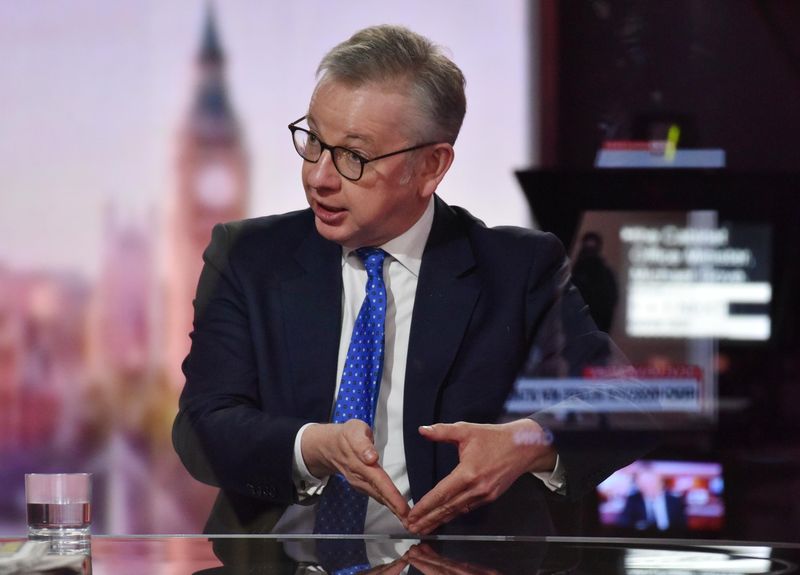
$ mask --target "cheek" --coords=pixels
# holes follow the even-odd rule
[[[349,211],[355,222],[362,224],[369,223],[383,218],[388,215],[382,204],[374,194],[364,193],[355,193],[351,190],[348,192],[342,192],[345,196]]]

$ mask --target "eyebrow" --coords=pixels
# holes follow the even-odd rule
[[[374,145],[374,140],[367,136],[356,134],[345,134],[345,140],[358,140],[366,144],[370,145]]]
[[[344,140],[349,142],[358,141],[368,145],[374,145],[374,140],[368,136],[355,133],[349,133],[344,136]],[[306,116],[306,121],[312,130],[317,131],[317,128],[312,124],[316,124],[315,123],[312,116],[309,112]]]

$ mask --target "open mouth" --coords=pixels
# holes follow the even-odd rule
[[[317,202],[314,207],[314,211],[316,216],[325,223],[337,223],[344,215],[347,210],[346,209],[327,205]]]

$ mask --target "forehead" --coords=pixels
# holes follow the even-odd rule
[[[647,482],[660,481],[660,475],[652,471],[640,471],[637,477],[639,481],[643,482]]]
[[[407,88],[399,83],[369,83],[356,86],[333,80],[323,79],[316,87],[310,101],[308,113],[308,123],[312,128],[320,133],[321,137],[335,143],[358,141],[369,143],[395,141],[399,142],[407,139],[411,132],[410,126],[416,125],[419,119]]]

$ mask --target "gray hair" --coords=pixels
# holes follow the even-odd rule
[[[373,82],[396,82],[407,85],[428,125],[422,128],[422,137],[453,144],[457,137],[466,111],[465,80],[463,73],[448,57],[443,54],[441,48],[426,38],[402,26],[382,25],[365,28],[355,33],[352,37],[336,46],[324,56],[317,70],[318,77],[357,86]]]

